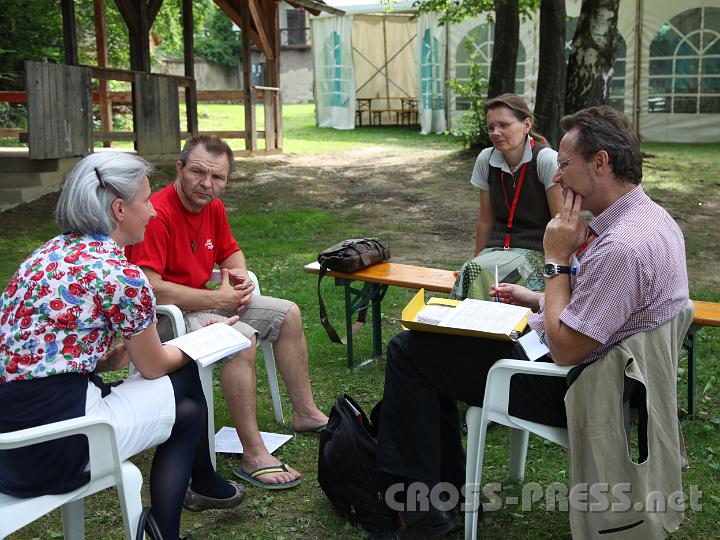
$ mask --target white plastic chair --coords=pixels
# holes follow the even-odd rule
[[[466,484],[472,487],[465,496],[469,508],[478,509],[480,502],[480,489],[487,428],[490,421],[511,427],[510,448],[510,476],[512,481],[520,481],[524,474],[529,436],[531,432],[567,448],[568,444],[568,436],[567,429],[550,426],[511,416],[508,412],[511,376],[518,374],[529,374],[545,376],[565,377],[573,366],[559,366],[553,363],[508,359],[503,359],[494,363],[488,374],[483,403],[483,407],[470,406],[466,414],[466,421],[468,429],[467,443]],[[465,538],[475,540],[477,536],[478,510],[465,512]]]
[[[259,341],[259,345],[262,349],[267,373],[275,417],[279,423],[283,423],[284,419],[273,349],[270,342]],[[213,380],[213,364],[206,367],[199,367],[200,377],[208,408],[208,439],[210,443],[210,452],[213,464],[216,465],[215,445],[214,401]],[[171,322],[173,331],[173,338],[183,335],[187,332],[182,312],[177,306],[170,304],[156,305],[157,315],[168,316]],[[259,283],[256,275],[249,271],[248,275],[255,285],[253,294],[261,295]],[[211,281],[221,281],[220,271],[216,269],[212,272]]]
[[[17,498],[0,493],[0,538],[3,538],[55,509],[60,507],[63,526],[64,538],[73,540],[85,538],[83,498],[106,488],[115,486],[119,497],[126,539],[134,540],[137,525],[142,509],[141,493],[142,477],[137,467],[128,461],[120,461],[113,427],[105,420],[99,417],[85,416],[0,435],[0,450],[19,448],[42,442],[84,433],[88,437],[90,464],[90,482],[68,493],[27,498]]]

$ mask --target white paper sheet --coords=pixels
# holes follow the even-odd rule
[[[509,335],[530,310],[524,307],[472,299],[465,299],[440,322],[440,326],[459,328]]]
[[[215,442],[216,452],[225,453],[243,453],[243,448],[236,431],[234,428],[224,426],[216,433]],[[265,446],[269,453],[273,453],[294,436],[282,434],[263,432],[261,431],[260,434]]]
[[[447,316],[449,312],[455,308],[449,306],[437,304],[429,304],[417,313],[415,320],[422,323],[436,325],[440,323],[443,318]]]
[[[529,360],[533,361],[549,353],[548,347],[541,341],[539,336],[536,331],[532,330],[518,339],[518,342],[522,347]]]

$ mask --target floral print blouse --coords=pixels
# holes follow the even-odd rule
[[[155,321],[155,299],[150,284],[138,267],[128,262],[121,248],[106,234],[88,235],[60,235],[50,240],[35,251],[23,262],[0,297],[0,383],[74,372],[85,374],[93,372],[97,361],[107,352],[118,334],[127,339],[140,333]]]

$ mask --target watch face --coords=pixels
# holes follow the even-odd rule
[[[556,265],[552,263],[547,263],[549,264],[545,264],[544,268],[543,273],[545,276],[549,276],[556,275],[557,273],[557,269]]]

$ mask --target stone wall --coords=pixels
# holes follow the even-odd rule
[[[231,67],[209,62],[201,58],[195,58],[195,76],[198,90],[219,90],[236,89],[239,87],[238,80],[238,71],[236,67]],[[156,73],[176,75],[184,76],[184,62],[181,60],[167,59],[162,61],[157,65],[153,65],[152,70]]]
[[[282,49],[280,61],[281,71],[280,76],[282,103],[304,103],[313,101],[313,84],[312,53],[311,48],[305,49]],[[237,67],[231,67],[209,62],[200,58],[195,59],[195,74],[198,90],[224,90],[241,88],[240,77]],[[182,60],[164,60],[160,63],[153,66],[153,72],[163,74],[184,75],[184,64]],[[257,52],[253,52],[253,63],[264,62],[264,56]]]

